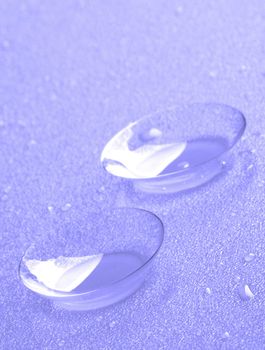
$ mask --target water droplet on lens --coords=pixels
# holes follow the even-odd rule
[[[156,128],[152,128],[147,131],[142,133],[141,134],[140,136],[143,142],[144,140],[145,142],[150,141],[157,138],[162,136],[162,131]]]
[[[251,262],[253,259],[254,261],[255,255],[254,253],[250,253],[244,257],[245,262]]]
[[[65,212],[66,211],[67,211],[73,206],[69,203],[67,203],[61,207],[61,210]]]
[[[180,168],[184,168],[185,169],[189,168],[190,165],[189,162],[182,162],[178,164],[179,169]]]
[[[250,289],[251,288],[247,285],[243,285],[241,286],[240,286],[238,291],[239,293],[240,298],[245,301],[254,298],[254,295]]]

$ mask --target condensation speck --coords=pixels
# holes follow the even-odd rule
[[[239,293],[240,298],[243,300],[249,300],[255,297],[254,296],[254,295],[251,290],[249,286],[248,285],[244,285],[240,287],[238,291]]]
[[[65,212],[66,211],[67,211],[73,206],[69,203],[67,203],[61,207],[61,210]]]

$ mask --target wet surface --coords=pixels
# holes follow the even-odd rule
[[[42,2],[0,1],[0,149],[0,216],[1,238],[0,243],[1,283],[0,298],[1,332],[0,348],[15,349],[85,349],[142,348],[144,343],[146,349],[263,349],[265,341],[264,222],[265,180],[264,58],[265,6],[263,1],[203,2],[153,2],[123,1],[101,3],[92,1]],[[72,313],[53,308],[50,303],[27,290],[19,281],[17,269],[20,258],[31,242],[46,235],[52,225],[51,220],[58,222],[67,214],[71,225],[79,220],[78,215],[92,209],[98,212],[112,205],[145,207],[162,217],[166,227],[166,235],[163,247],[154,264],[155,272],[142,288],[124,302],[104,309],[87,313]],[[243,139],[234,147],[232,167],[227,163],[222,174],[200,188],[176,195],[146,195],[135,190],[128,180],[119,181],[105,172],[100,165],[100,154],[107,141],[124,126],[144,115],[152,113],[177,103],[204,102],[215,101],[234,106],[244,112],[249,125]],[[256,258],[246,258],[252,252]],[[150,137],[159,135],[153,130]]]

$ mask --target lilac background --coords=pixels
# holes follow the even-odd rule
[[[0,188],[0,258],[1,262],[0,317],[0,349],[265,349],[264,185],[265,127],[264,113],[265,63],[265,4],[263,0],[177,1],[4,1],[0,1]],[[54,309],[51,304],[28,291],[21,284],[17,275],[18,261],[29,242],[46,233],[50,215],[64,216],[115,205],[141,207],[157,213],[165,221],[166,231],[165,242],[153,267],[153,274],[142,289],[125,301],[109,308],[87,313],[71,313]],[[179,102],[198,102],[215,101],[230,104],[242,110],[249,121],[246,136],[234,149],[234,166],[213,182],[195,191],[171,196],[147,196],[135,192],[130,184],[111,177],[100,167],[99,158],[102,147],[113,134],[129,122],[146,114]],[[242,300],[239,295],[240,285],[247,283],[256,296],[251,300]],[[257,254],[253,261],[246,263],[243,258],[251,252]],[[67,202],[72,207],[65,212]]]

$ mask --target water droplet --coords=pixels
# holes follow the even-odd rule
[[[4,189],[4,191],[6,194],[10,192],[12,188],[12,186],[11,185],[7,185]]]
[[[239,70],[242,72],[246,71],[247,70],[247,66],[244,64],[241,65]]]
[[[65,212],[66,211],[67,211],[73,206],[69,203],[67,203],[61,207],[61,210]]]
[[[141,141],[147,142],[160,137],[162,136],[162,131],[156,128],[152,128],[147,131],[142,133],[141,132],[140,138],[143,140]]]
[[[3,49],[9,49],[10,47],[10,42],[9,41],[5,39],[5,40],[2,41],[2,45]]]
[[[116,325],[116,321],[111,321],[109,324],[110,328],[112,328]]]
[[[54,209],[54,207],[50,205],[47,207],[49,212],[52,213]]]
[[[255,258],[255,254],[254,253],[250,253],[244,257],[245,262],[250,262]]]
[[[105,197],[105,195],[101,193],[98,193],[97,191],[97,193],[93,195],[93,200],[97,202],[101,202],[104,201]]]
[[[212,294],[212,290],[208,287],[206,288],[206,292],[208,295]]]
[[[32,139],[28,142],[29,147],[30,146],[33,146],[37,144],[36,140]]]
[[[209,72],[209,76],[212,78],[216,78],[218,73],[216,72],[218,71],[214,70]]]
[[[1,201],[4,202],[8,200],[8,196],[6,194],[1,197]]]
[[[234,280],[235,282],[239,282],[241,279],[241,277],[239,276],[235,276]]]
[[[230,336],[229,331],[228,333],[227,331],[223,333],[222,338],[223,340],[224,338],[224,340],[229,338]]]
[[[101,322],[103,318],[103,316],[99,315],[101,316],[96,317],[96,321],[99,322]]]
[[[59,341],[58,345],[60,346],[58,347],[64,346],[65,342],[65,340],[60,340],[62,341]]]
[[[105,186],[101,186],[98,190],[99,193],[101,193],[105,192],[106,188],[105,190]]]
[[[247,171],[249,171],[253,170],[254,166],[255,165],[251,164],[247,167]]]
[[[177,16],[178,15],[183,13],[183,8],[180,4],[178,7],[177,5],[176,11]]]
[[[244,286],[240,286],[239,290],[238,290],[240,298],[243,300],[248,300],[254,298],[254,295],[250,289],[251,288],[247,285],[242,285]]]
[[[186,169],[189,168],[190,165],[189,162],[184,162],[186,161],[180,163],[177,165],[181,168],[182,168]]]
[[[50,100],[53,102],[57,101],[58,99],[58,97],[56,93],[52,93],[50,96]]]

